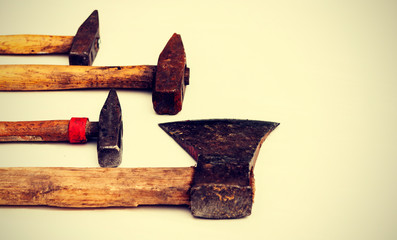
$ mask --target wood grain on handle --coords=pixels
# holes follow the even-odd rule
[[[69,53],[73,42],[74,36],[62,36],[40,35],[4,35],[0,37],[0,53],[5,55],[10,54],[62,54]]]
[[[8,142],[31,141],[68,141],[68,130],[69,120],[55,120],[51,121],[29,121],[7,122],[0,122],[0,142]]]
[[[191,166],[184,168],[73,168],[0,168],[0,205],[38,205],[62,207],[83,208],[118,207],[135,207],[139,205],[189,205],[189,191],[192,181],[194,170]]]
[[[120,88],[143,89],[152,89],[156,68],[156,66],[129,66],[119,67],[74,66],[52,65],[0,65],[0,91],[24,91],[47,90],[87,89],[104,88]]]

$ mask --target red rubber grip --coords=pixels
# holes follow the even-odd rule
[[[69,142],[72,143],[83,143],[87,142],[86,133],[85,128],[86,130],[86,126],[88,119],[89,118],[71,118],[71,120],[69,122],[68,132],[69,138]]]

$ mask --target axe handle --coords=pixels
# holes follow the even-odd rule
[[[0,168],[0,205],[32,205],[80,208],[125,207],[135,207],[139,205],[189,205],[189,192],[192,181],[194,170],[193,166],[185,168]]]
[[[107,67],[85,66],[40,65],[0,65],[0,91],[25,91],[48,90],[86,89],[107,88],[121,88],[144,89],[152,89],[156,70],[156,66],[125,66]]]
[[[8,55],[9,54],[62,54],[69,53],[73,42],[74,36],[63,36],[41,35],[2,35],[0,38],[0,54]]]
[[[30,121],[8,122],[0,122],[0,142],[7,142],[30,141],[68,141],[68,128],[69,120],[54,120],[52,121]]]

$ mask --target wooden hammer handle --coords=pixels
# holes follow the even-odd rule
[[[30,141],[68,141],[68,130],[69,120],[54,120],[52,121],[30,121],[8,122],[0,122],[0,142],[7,142]]]
[[[88,138],[94,138],[98,137],[98,128],[99,130],[98,122],[89,122],[87,118],[73,118],[70,120],[61,120],[39,121],[29,121],[7,122],[0,122],[0,142],[27,142],[25,141],[34,142],[42,141],[51,142],[63,142],[67,141],[71,143],[85,143]]]
[[[135,207],[139,205],[189,205],[189,192],[192,181],[194,170],[191,166],[186,168],[0,168],[0,205],[38,205],[62,207],[83,208],[124,207]]]
[[[73,42],[74,36],[63,36],[41,35],[2,35],[0,38],[0,53],[5,55],[10,54],[62,54],[69,53]]]
[[[121,88],[144,89],[152,89],[156,70],[156,66],[141,66],[107,67],[85,66],[40,65],[0,65],[0,91],[24,91],[47,90],[87,89],[104,88]]]

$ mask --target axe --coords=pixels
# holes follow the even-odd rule
[[[159,57],[157,66],[150,65],[130,66],[101,67],[93,66],[71,66],[49,65],[0,65],[0,91],[25,91],[48,90],[85,89],[110,88],[122,88],[133,89],[152,90],[152,100],[155,111],[159,114],[177,114],[182,108],[182,104],[185,90],[185,86],[189,84],[189,70],[186,66],[186,58],[181,36],[174,33],[161,53]]]
[[[176,122],[160,124],[161,128],[165,131],[196,160],[198,166],[181,168],[0,168],[0,205],[21,205],[30,206],[34,205],[73,208],[136,207],[140,205],[188,205],[194,217],[218,219],[241,218],[251,214],[254,194],[254,179],[253,170],[261,145],[273,129],[277,127],[279,123],[259,121],[220,119]]]
[[[70,65],[92,65],[99,49],[99,26],[98,11],[96,10],[92,12],[92,13],[79,28],[75,36],[65,36],[43,35],[4,35],[0,36],[0,54],[7,55],[16,55],[20,54],[24,55],[47,54],[69,54],[69,61]]]
[[[116,91],[112,89],[109,93],[107,98],[101,110],[99,118],[99,122],[90,122],[88,118],[71,118],[71,120],[28,121],[6,122],[0,122],[0,142],[59,142],[84,143],[93,138],[97,139],[98,160],[100,167],[116,167],[121,163],[122,145],[122,123],[121,108]]]

